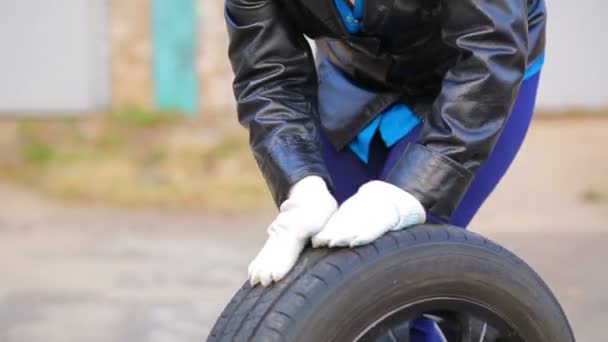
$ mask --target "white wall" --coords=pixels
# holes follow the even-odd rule
[[[542,75],[538,104],[541,109],[559,109],[564,107],[587,107],[591,109],[608,106],[608,2],[604,0],[546,0],[549,13],[546,60],[545,68]]]
[[[0,0],[0,113],[44,113],[68,111],[73,112],[89,111],[103,108],[109,103],[107,53],[106,22],[106,4],[104,0]]]

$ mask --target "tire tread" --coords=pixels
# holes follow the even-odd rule
[[[331,250],[327,249],[313,249],[306,251],[294,269],[284,280],[267,288],[252,287],[247,283],[240,289],[224,310],[212,330],[208,342],[231,341],[259,341],[270,342],[289,341],[289,328],[302,318],[300,313],[314,301],[310,299],[329,288],[333,288],[346,277],[359,269],[364,269],[363,265],[373,262],[390,254],[399,252],[407,248],[439,243],[446,244],[462,244],[483,249],[500,257],[531,275],[533,281],[541,285],[556,304],[557,300],[549,288],[527,263],[508,250],[476,233],[452,226],[426,225],[395,232],[391,232],[370,244],[352,249]],[[557,303],[562,315],[564,310]]]

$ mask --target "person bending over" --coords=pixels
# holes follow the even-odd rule
[[[465,227],[508,169],[524,138],[532,117],[545,45],[545,4],[541,0],[225,0],[225,15],[229,36],[229,56],[235,76],[233,85],[240,122],[249,129],[252,151],[280,212],[269,227],[267,242],[249,267],[250,283],[266,286],[282,279],[294,265],[309,239],[314,247],[352,247],[370,243],[387,232],[426,222],[445,223]],[[314,56],[306,37],[315,41],[316,52]]]

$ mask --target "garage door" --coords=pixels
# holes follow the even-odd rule
[[[0,113],[9,114],[23,113],[42,114],[73,113],[95,111],[107,107],[109,100],[109,91],[106,28],[106,2],[102,0],[54,0],[50,1],[30,0],[1,0],[0,8]]]

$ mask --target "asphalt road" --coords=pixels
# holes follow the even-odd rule
[[[211,221],[200,217],[186,216],[174,217],[150,213],[133,214],[99,211],[71,213],[62,211],[40,216],[38,220],[52,224],[52,230],[39,225],[35,219],[17,225],[4,221],[0,226],[0,342],[130,341],[201,341],[207,334],[220,311],[244,280],[246,265],[262,242],[262,235],[252,232],[251,226],[263,224],[262,217],[252,221]],[[492,232],[493,238],[525,259],[542,275],[562,303],[576,330],[579,341],[601,341],[605,335],[599,329],[608,319],[608,276],[606,265],[608,235],[607,231],[546,232]]]

